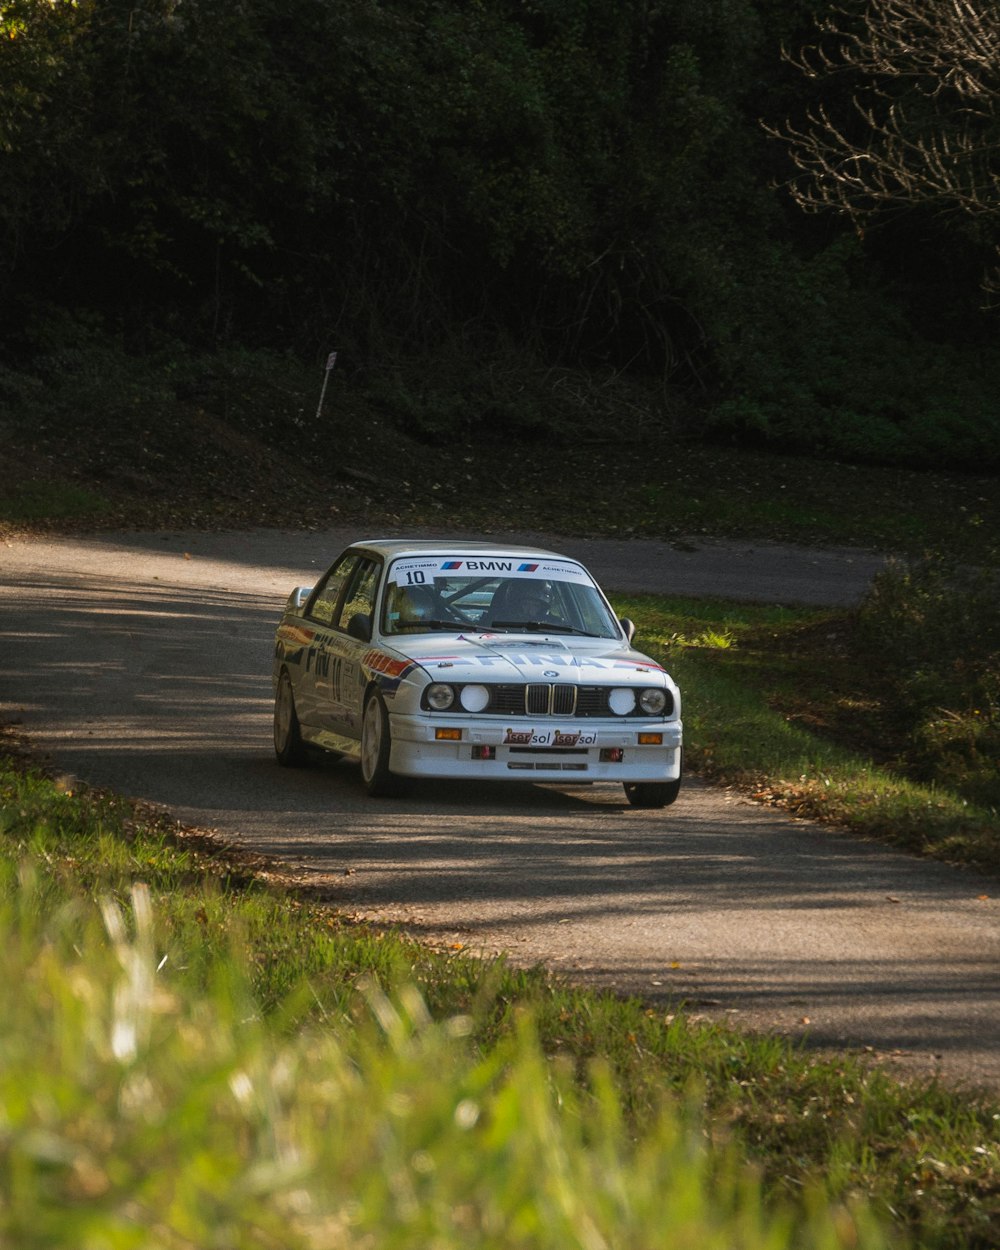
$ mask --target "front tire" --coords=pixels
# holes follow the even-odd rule
[[[368,794],[373,797],[391,797],[401,795],[408,787],[407,781],[388,770],[391,747],[391,735],[388,713],[383,698],[376,689],[368,694],[363,714],[360,757],[362,777]]]
[[[679,778],[671,782],[663,783],[624,783],[624,791],[628,802],[631,806],[642,809],[660,809],[673,803],[677,799],[681,785],[681,779]]]
[[[274,745],[276,757],[281,765],[287,767],[301,767],[307,762],[308,754],[301,736],[301,731],[295,707],[294,696],[290,679],[287,670],[282,670],[275,697],[274,718]]]

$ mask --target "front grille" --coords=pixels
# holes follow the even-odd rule
[[[576,687],[568,684],[550,685],[530,684],[525,689],[524,709],[527,715],[534,716],[543,715],[574,716],[576,706]]]
[[[490,702],[483,714],[503,716],[549,716],[571,717],[578,714],[577,707],[577,687],[567,684],[533,684],[498,684],[490,687]],[[605,694],[603,714],[607,714],[607,702]],[[596,713],[588,712],[582,714],[591,715]]]
[[[562,717],[573,717],[576,711],[576,687],[568,684],[545,685],[531,684],[525,687],[524,711],[528,716],[556,715]]]
[[[609,707],[610,686],[586,685],[577,686],[567,683],[499,683],[485,686],[489,692],[489,704],[478,715],[509,718],[518,717],[601,718],[617,718]],[[663,715],[669,717],[672,713],[672,705],[669,699]],[[452,715],[460,708],[456,705],[441,714]],[[644,716],[637,706],[628,716]],[[424,702],[425,710],[430,710]]]
[[[550,687],[546,685],[529,685],[526,690],[526,711],[528,715],[544,715],[550,712]]]
[[[580,717],[606,717],[611,715],[608,703],[608,691],[607,687],[591,686],[583,686],[578,689],[576,705],[576,715]]]
[[[576,705],[576,687],[571,685],[554,685],[551,691],[551,713],[560,716],[570,716],[575,715]]]
[[[506,716],[526,715],[526,687],[522,684],[499,684],[488,688],[490,692],[490,702],[484,713]]]

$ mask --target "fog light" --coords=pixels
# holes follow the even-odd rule
[[[642,745],[662,745],[663,739],[662,733],[640,732],[638,735],[638,742]]]
[[[600,758],[601,762],[621,763],[624,759],[624,752],[622,748],[604,748],[600,750]]]
[[[461,741],[462,732],[460,728],[435,728],[435,739],[440,740]]]

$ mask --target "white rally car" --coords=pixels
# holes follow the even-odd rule
[[[681,784],[682,732],[679,689],[659,664],[632,648],[633,623],[618,620],[603,593],[580,563],[545,550],[470,542],[371,540],[351,544],[313,588],[299,587],[291,593],[276,633],[274,664],[274,743],[278,761],[288,766],[305,763],[310,747],[359,759],[364,783],[372,796],[399,793],[411,777],[563,783],[621,782],[632,806],[658,808],[675,801]]]

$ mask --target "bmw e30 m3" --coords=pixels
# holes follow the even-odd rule
[[[359,760],[366,791],[375,796],[398,794],[413,777],[573,784],[618,781],[631,805],[657,809],[675,801],[681,782],[682,732],[679,689],[660,664],[632,648],[633,623],[618,618],[590,574],[579,562],[543,549],[455,541],[366,540],[351,544],[313,587],[297,587],[289,597],[276,633],[273,672],[275,752],[281,765],[300,765],[314,748]]]

